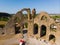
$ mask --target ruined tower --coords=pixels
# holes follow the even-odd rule
[[[36,14],[36,12],[34,8],[32,11],[32,14],[30,14],[31,16],[30,15],[30,20],[28,20],[28,34],[29,36],[33,36],[33,32],[34,26],[34,17]],[[29,18],[28,17],[28,19],[29,19]]]

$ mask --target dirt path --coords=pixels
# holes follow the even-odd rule
[[[5,39],[1,40],[3,39],[0,40],[0,45],[18,45],[19,43],[20,38],[20,34],[16,34],[18,35],[15,35],[11,38]]]

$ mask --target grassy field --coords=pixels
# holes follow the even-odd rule
[[[4,25],[8,22],[5,21],[0,21],[0,25]]]
[[[57,16],[51,16],[51,18],[55,19],[60,18],[60,14],[59,16],[55,15]]]

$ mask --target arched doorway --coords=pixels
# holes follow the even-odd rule
[[[20,27],[17,22],[15,25],[15,34],[21,33],[20,32]]]
[[[40,37],[42,37],[46,35],[46,26],[44,25],[41,26]]]
[[[51,34],[50,36],[49,34],[49,42],[51,39],[54,43],[55,41],[55,36]]]
[[[38,32],[38,25],[36,24],[34,24],[34,27],[33,34],[37,34]]]

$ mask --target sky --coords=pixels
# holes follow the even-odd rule
[[[20,10],[24,8],[30,8],[32,10],[34,7],[36,9],[37,13],[40,13],[42,11],[47,12],[53,14],[60,14],[60,0],[0,0],[0,12],[4,12],[9,13],[11,14],[16,13]]]

